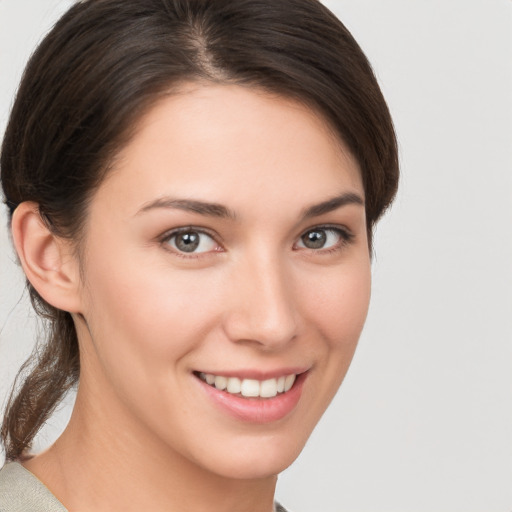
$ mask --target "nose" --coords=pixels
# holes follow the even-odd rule
[[[234,342],[255,344],[266,350],[277,350],[285,346],[297,336],[299,326],[297,304],[297,298],[293,292],[293,281],[290,270],[285,269],[286,265],[275,256],[269,255],[254,259],[250,262],[246,261],[241,262],[231,275],[232,281],[230,288],[231,297],[228,303],[231,305],[225,313],[224,322],[224,328],[227,335]]]

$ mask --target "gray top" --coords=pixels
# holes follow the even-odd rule
[[[67,510],[45,486],[42,482],[20,464],[16,462],[12,462],[5,465],[0,471],[0,512],[67,512]],[[275,512],[287,512],[282,506],[276,503],[274,508]]]
[[[0,471],[0,512],[67,512],[67,510],[47,488],[47,487],[19,463],[13,462],[5,465]]]

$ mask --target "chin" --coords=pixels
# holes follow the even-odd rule
[[[273,439],[263,439],[259,442],[247,443],[245,447],[232,448],[226,449],[227,454],[222,454],[210,452],[209,460],[204,466],[209,466],[210,470],[225,478],[254,480],[267,478],[276,476],[287,468],[296,460],[303,448],[307,438],[299,441],[290,434],[283,440],[280,435]]]

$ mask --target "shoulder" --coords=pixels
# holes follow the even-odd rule
[[[63,506],[47,488],[31,473],[20,464],[16,462],[12,462],[5,465],[0,471],[0,512],[67,512]]]

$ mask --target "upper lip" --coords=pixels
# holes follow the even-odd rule
[[[241,379],[252,379],[262,381],[274,378],[277,378],[294,374],[297,375],[304,373],[310,369],[309,367],[285,367],[287,368],[282,368],[270,370],[252,369],[228,370],[217,370],[213,371],[207,370],[199,370],[193,373],[197,373],[211,374],[217,376],[221,376],[229,378],[235,377]]]

